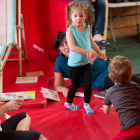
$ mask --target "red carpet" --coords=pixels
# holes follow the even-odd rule
[[[93,94],[99,92],[93,90],[92,94],[91,103],[91,108],[95,111],[94,114],[88,115],[85,112],[83,108],[83,97],[75,97],[73,102],[81,108],[77,111],[68,111],[64,106],[65,99],[60,92],[59,95],[61,100],[60,102],[49,100],[48,99],[46,108],[30,108],[20,109],[17,111],[7,113],[11,115],[15,114],[19,112],[27,112],[30,116],[32,121],[30,130],[37,130],[40,132],[50,140],[73,140],[71,139],[83,140],[87,139],[88,140],[110,140],[113,136],[119,129],[119,122],[117,117],[117,113],[112,109],[111,115],[105,115],[101,109],[103,102],[103,100],[93,96]],[[48,79],[53,77],[53,73],[54,61],[49,61],[49,56],[34,58],[30,58],[28,62],[23,61],[23,76],[25,76],[25,72],[34,71],[43,71],[45,75],[43,76],[39,76],[38,83],[24,84],[15,84],[16,77],[18,76],[18,62],[7,62],[4,71],[4,92],[25,91],[32,90],[36,90],[36,99],[43,99],[42,95],[40,92],[41,87],[47,88],[49,84],[49,89],[53,89],[53,79],[49,80],[48,84]],[[83,87],[78,90],[83,92]],[[66,84],[69,85],[68,81]],[[28,100],[24,103],[29,102]]]

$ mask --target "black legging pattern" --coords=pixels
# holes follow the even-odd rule
[[[84,92],[84,101],[85,103],[89,103],[90,101],[92,90],[92,71],[91,64],[86,64],[88,65],[85,65],[77,67],[70,67],[70,66],[68,67],[71,79],[72,84],[68,92],[67,102],[70,103],[74,102],[73,101],[73,97],[74,99],[75,94],[78,89],[80,85],[80,78],[81,76],[83,80]]]

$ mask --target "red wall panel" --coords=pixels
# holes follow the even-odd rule
[[[53,39],[56,33],[60,31],[66,31],[66,7],[68,3],[68,1],[64,0],[59,1],[57,0],[21,0],[21,14],[23,14],[24,24],[25,30],[25,34],[27,50],[30,53],[38,55],[36,56],[51,55],[55,55],[56,53],[53,48]]]

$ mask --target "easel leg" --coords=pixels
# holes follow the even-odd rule
[[[4,92],[3,91],[3,72],[0,72],[0,93]]]
[[[24,57],[26,61],[28,61],[27,54],[26,46],[25,33],[24,28],[23,15],[21,13],[21,21],[23,29],[22,28],[22,33],[24,46]]]
[[[19,77],[22,77],[22,61],[21,56],[22,58],[21,53],[21,48],[19,48]]]

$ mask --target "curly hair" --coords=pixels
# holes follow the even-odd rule
[[[86,21],[86,28],[87,28],[89,24],[90,26],[90,31],[92,31],[93,21],[92,16],[92,12],[91,5],[90,7],[87,3],[80,1],[76,0],[72,2],[67,6],[67,17],[66,15],[67,21],[66,28],[67,28],[72,24],[72,20],[71,20],[70,16],[73,11],[73,10],[77,9],[81,10],[85,10],[86,18],[85,23]]]
[[[113,82],[117,83],[117,84],[121,85],[127,82],[128,82],[131,77],[132,73],[132,65],[129,59],[125,57],[121,56],[117,56],[113,58],[110,63],[108,69],[109,70],[109,74],[111,77]]]

